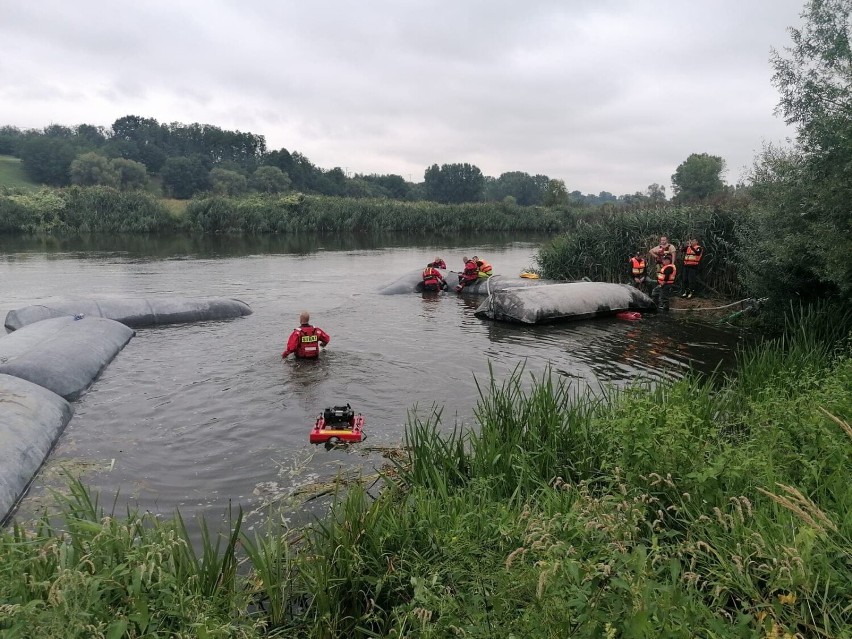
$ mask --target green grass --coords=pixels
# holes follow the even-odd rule
[[[0,155],[0,188],[5,187],[13,189],[36,189],[40,186],[28,178],[22,168],[20,159],[10,156]]]

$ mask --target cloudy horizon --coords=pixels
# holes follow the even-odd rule
[[[378,1],[371,4],[214,1],[123,3],[3,0],[4,19],[0,23],[0,123],[24,129],[87,123],[108,127],[120,116],[137,115],[164,122],[199,123],[264,135],[268,149],[299,151],[324,170],[339,166],[350,174],[395,173],[417,183],[429,165],[469,161],[494,178],[511,170],[563,179],[569,191],[632,193],[658,182],[671,194],[670,174],[692,153],[719,155],[727,162],[726,183],[737,183],[765,142],[779,142],[795,134],[774,112],[779,96],[771,81],[770,51],[790,45],[789,27],[799,25],[803,0],[701,1],[696,2],[603,0],[566,3],[550,0],[524,5],[511,2]]]

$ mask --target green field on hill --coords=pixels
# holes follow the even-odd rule
[[[10,156],[0,155],[0,187],[26,188],[33,189],[39,186],[27,177],[23,170],[20,159]]]

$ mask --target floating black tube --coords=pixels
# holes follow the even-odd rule
[[[575,320],[613,314],[624,310],[655,311],[656,307],[652,299],[634,287],[627,285],[596,282],[573,282],[546,285],[533,288],[516,288],[493,292],[475,311],[476,316],[495,320],[528,324],[536,324]]]
[[[112,320],[95,317],[85,317],[77,321],[72,317],[61,317],[36,322],[0,339],[0,373],[24,379],[45,388],[70,401],[76,399],[85,392],[101,372],[133,336],[135,331],[120,323]]]
[[[40,386],[16,377],[0,374],[0,526],[4,523],[24,493],[72,416],[72,406],[64,399]]]
[[[202,298],[173,297],[169,298],[91,298],[76,300],[62,300],[35,305],[13,310],[8,313],[5,320],[5,326],[12,331],[39,321],[56,317],[80,315],[112,319],[132,328],[166,324],[228,319],[252,314],[251,308],[242,301],[229,298]]]

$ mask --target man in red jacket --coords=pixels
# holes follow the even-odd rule
[[[422,273],[422,285],[423,291],[436,292],[447,289],[448,287],[443,277],[434,265],[434,263],[429,263]]]
[[[319,354],[320,345],[324,347],[330,342],[330,336],[321,329],[310,324],[310,313],[304,310],[300,315],[300,326],[291,333],[285,350],[282,354],[282,359],[294,352],[297,358],[316,359]]]
[[[454,291],[459,292],[467,285],[476,282],[478,279],[478,274],[479,270],[476,262],[465,256],[463,260],[465,264],[464,271],[459,274],[459,282]]]

